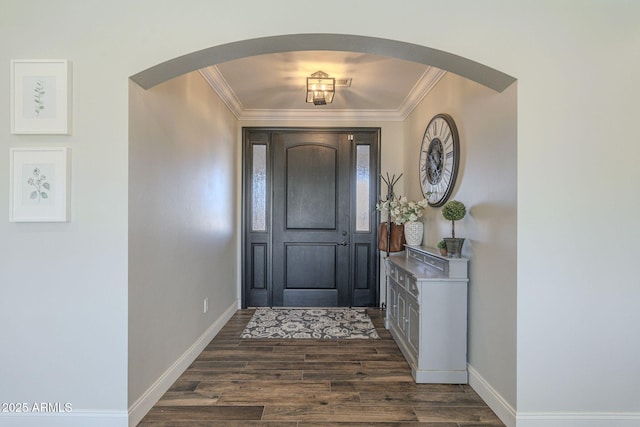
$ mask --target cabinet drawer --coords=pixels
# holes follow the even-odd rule
[[[397,281],[400,285],[402,287],[406,289],[406,274],[402,271],[398,271],[397,277]]]
[[[417,260],[420,262],[424,262],[424,258],[423,254],[414,252],[415,251],[410,251],[408,255],[409,257],[409,258]]]
[[[425,254],[417,253],[413,251],[409,252],[409,257],[427,265],[440,271],[446,273],[448,270],[448,262],[445,260]]]
[[[411,275],[407,275],[406,280],[405,289],[412,295],[417,297],[418,296],[418,292],[417,281],[415,277]]]
[[[431,267],[432,267],[446,274],[448,273],[448,262],[445,260],[440,259],[424,255],[424,262]]]
[[[388,261],[386,263],[387,271],[387,275],[394,280],[399,280],[397,279],[398,275],[398,268],[394,265]]]

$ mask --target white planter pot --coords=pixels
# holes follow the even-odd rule
[[[422,242],[423,236],[423,223],[419,221],[409,221],[404,224],[405,237],[407,245],[414,246],[420,246]]]

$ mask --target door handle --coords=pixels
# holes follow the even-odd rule
[[[338,243],[338,245],[343,246],[347,246],[348,244],[348,242],[340,242],[342,243]]]

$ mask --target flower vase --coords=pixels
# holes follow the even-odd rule
[[[423,223],[420,221],[409,221],[404,224],[405,233],[405,237],[407,245],[412,246],[420,246],[422,242],[423,236]]]

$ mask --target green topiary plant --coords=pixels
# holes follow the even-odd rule
[[[443,206],[442,210],[442,214],[444,218],[452,222],[452,238],[455,238],[455,221],[460,220],[465,217],[466,213],[466,209],[465,205],[461,202],[454,200],[448,202]]]
[[[445,239],[444,239],[439,242],[438,241],[437,247],[441,256],[447,256],[449,251],[448,252],[447,243]]]

